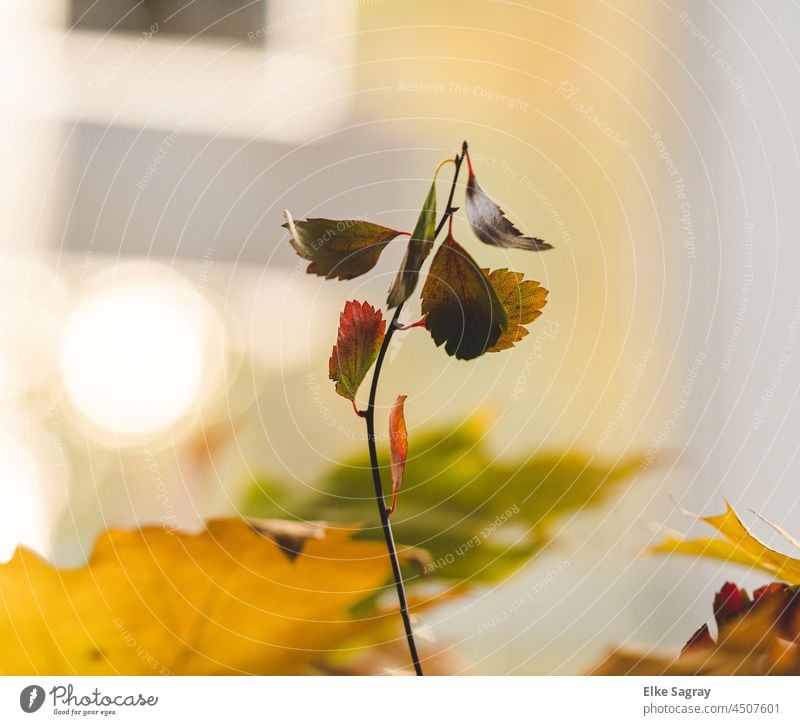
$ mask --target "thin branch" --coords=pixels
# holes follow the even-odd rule
[[[421,677],[423,673],[413,634],[404,585],[392,529],[389,518],[389,512],[385,503],[378,462],[376,443],[374,414],[379,379],[384,359],[394,332],[399,328],[399,317],[403,307],[402,302],[396,309],[381,346],[376,362],[371,383],[367,410],[358,413],[366,419],[369,450],[376,501],[380,515],[381,523],[390,559],[408,646],[416,674]],[[448,220],[456,210],[452,205],[460,168],[465,156],[467,146],[465,141],[461,153],[454,158],[455,169],[444,214],[435,231],[434,240],[438,237]]]

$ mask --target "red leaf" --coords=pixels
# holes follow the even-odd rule
[[[404,404],[407,396],[399,395],[390,413],[389,422],[390,455],[391,459],[392,489],[392,502],[389,514],[393,513],[396,507],[398,493],[402,484],[406,461],[408,453],[408,445],[407,430],[404,417]]]
[[[714,597],[714,614],[718,629],[718,635],[716,643],[705,625],[695,632],[683,648],[682,655],[694,654],[705,649],[728,658],[735,664],[744,671],[747,667],[745,659],[756,656],[766,672],[782,673],[797,672],[800,665],[800,652],[795,644],[800,636],[800,589],[777,582],[754,589],[752,601],[745,590],[727,581]]]
[[[715,618],[719,624],[740,614],[750,607],[751,602],[745,590],[730,582],[726,582],[715,596],[713,607]]]
[[[329,363],[329,376],[336,384],[336,392],[355,404],[355,398],[358,388],[377,357],[385,332],[386,323],[381,312],[365,302],[348,301],[341,314],[336,344],[333,348]]]
[[[787,588],[786,584],[779,582],[773,582],[753,590],[753,598],[754,602],[758,602],[763,597],[772,595],[776,593],[785,591]]]

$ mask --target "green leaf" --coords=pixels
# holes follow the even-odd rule
[[[398,306],[406,301],[415,290],[422,265],[432,249],[435,235],[437,206],[436,199],[436,178],[434,178],[413,232],[410,239],[401,267],[389,291],[387,302],[390,309]]]
[[[474,418],[455,428],[435,429],[411,438],[409,448],[414,453],[405,464],[404,500],[391,519],[397,542],[426,549],[430,553],[429,578],[476,584],[501,581],[543,549],[565,518],[600,504],[618,494],[634,477],[643,459],[633,456],[617,461],[597,459],[594,455],[581,452],[538,454],[518,460],[500,461],[486,445],[486,426]],[[365,453],[344,460],[313,487],[319,492],[291,511],[300,518],[374,522],[376,515],[369,458]],[[387,445],[378,450],[383,480],[391,481],[391,458]],[[271,510],[268,499],[261,510],[257,495],[251,495],[244,514],[256,516]],[[379,539],[382,535],[380,527],[368,527],[359,535]],[[408,583],[412,589],[421,580],[412,576]]]
[[[355,398],[358,388],[377,357],[385,332],[386,324],[381,312],[365,302],[348,301],[341,313],[336,344],[333,348],[329,363],[329,376],[336,384],[336,392],[343,397],[355,403]]]
[[[496,343],[509,324],[507,312],[497,295],[493,286],[472,258],[454,239],[451,232],[436,252],[422,292],[422,312],[426,315],[425,324],[437,345],[444,343],[446,353],[460,359],[473,359],[483,354]]]
[[[356,220],[335,220],[316,218],[295,221],[289,212],[285,210],[286,222],[282,226],[290,231],[290,241],[297,254],[310,262],[306,273],[343,280],[358,277],[374,267],[387,244],[396,237],[406,233],[366,221]]]
[[[510,348],[530,333],[524,325],[532,322],[541,315],[541,310],[547,302],[548,290],[540,286],[539,282],[531,280],[523,280],[523,274],[503,268],[490,272],[486,269],[482,270],[494,289],[507,314],[509,323],[507,328],[487,351],[498,352]]]

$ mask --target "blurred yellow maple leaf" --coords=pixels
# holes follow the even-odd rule
[[[778,552],[768,547],[757,539],[743,524],[732,507],[726,503],[726,510],[723,514],[698,518],[712,526],[720,532],[724,538],[683,539],[678,536],[669,537],[655,546],[646,550],[651,553],[677,553],[738,563],[760,569],[789,584],[800,584],[800,560]],[[776,530],[792,545],[797,549],[798,543],[781,528],[767,521]]]
[[[382,543],[352,539],[354,527],[335,528],[318,524],[216,518],[199,533],[170,532],[161,527],[106,531],[98,538],[86,565],[68,570],[52,566],[30,550],[21,547],[7,564],[0,565],[0,642],[0,673],[7,675],[289,674],[304,671],[312,662],[337,649],[367,626],[379,626],[381,621],[361,622],[350,610],[386,584],[391,568]],[[405,550],[406,559],[415,556],[414,550]]]

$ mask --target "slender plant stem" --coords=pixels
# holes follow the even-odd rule
[[[408,646],[416,675],[423,676],[423,672],[414,638],[400,565],[388,511],[385,502],[378,461],[375,432],[375,404],[379,379],[384,359],[395,330],[399,327],[399,319],[403,306],[402,302],[396,309],[381,346],[376,362],[370,388],[368,407],[362,414],[366,421],[369,451],[376,499],[387,548],[390,559]],[[448,220],[456,210],[452,205],[460,168],[465,156],[467,147],[465,142],[461,153],[454,158],[455,169],[444,214],[435,231],[434,240],[438,237]]]
[[[396,310],[379,353],[371,386],[368,408],[365,412],[371,466],[375,491],[375,495],[387,548],[389,554],[408,646],[416,674],[422,676],[423,672],[414,638],[403,580],[388,511],[385,503],[378,462],[375,438],[374,407],[380,368],[388,346],[387,339],[391,336],[402,308],[402,303]]]

